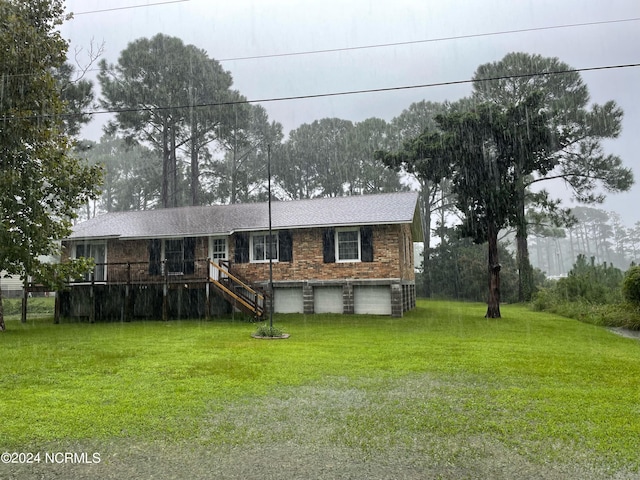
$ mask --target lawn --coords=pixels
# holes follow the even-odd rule
[[[0,478],[39,478],[55,471],[68,478],[524,478],[640,478],[640,341],[617,336],[605,329],[518,306],[503,306],[501,320],[483,319],[485,305],[421,300],[417,308],[401,319],[369,316],[313,315],[277,315],[276,325],[292,335],[288,340],[257,340],[249,337],[256,326],[237,320],[52,324],[50,318],[32,318],[25,324],[10,316],[0,342],[3,359],[0,375],[0,450],[12,452],[99,452],[100,464],[32,465],[0,464]]]

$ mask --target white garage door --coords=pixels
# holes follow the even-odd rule
[[[303,313],[303,296],[301,288],[276,288],[274,291],[275,298],[274,305],[274,311],[280,313]]]
[[[390,286],[354,286],[354,310],[356,314],[370,314],[391,315],[391,291]]]
[[[314,287],[314,313],[343,313],[343,299],[342,297],[343,291],[342,287]]]

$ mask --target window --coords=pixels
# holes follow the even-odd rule
[[[167,273],[172,274],[183,273],[184,257],[184,239],[171,239],[165,241],[165,254]]]
[[[337,262],[355,262],[360,261],[361,257],[360,244],[360,233],[359,229],[350,229],[348,230],[337,230],[335,235],[336,251],[336,255],[335,257]]]
[[[278,234],[272,234],[270,238],[268,234],[253,234],[251,237],[251,262],[264,262],[269,260],[270,258],[275,261],[278,261]]]
[[[196,258],[196,238],[192,237],[187,237],[183,238],[169,239],[164,240],[158,239],[151,239],[149,242],[149,275],[176,274],[193,274],[195,270]]]
[[[405,262],[408,266],[412,266],[412,253],[413,248],[411,240],[410,235],[405,232],[404,234],[405,244]]]
[[[370,226],[363,226],[358,228],[343,228],[337,229],[329,228],[322,231],[323,263],[346,262],[374,262],[374,239],[373,228]]]
[[[211,245],[211,259],[227,259],[227,243],[226,238],[213,238]]]
[[[106,281],[106,245],[103,243],[84,243],[76,245],[75,258],[93,258],[95,265],[93,273],[93,280],[98,281]],[[91,274],[86,274],[83,278],[89,282],[91,279]]]

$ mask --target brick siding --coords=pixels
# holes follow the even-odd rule
[[[405,281],[415,281],[415,275],[413,265],[413,246],[409,225],[388,225],[373,227],[373,262],[345,262],[323,263],[322,228],[292,230],[293,262],[273,262],[273,281],[329,280],[352,279],[376,279],[393,278]],[[140,280],[148,276],[149,240],[126,240],[108,239],[107,244],[107,261],[109,265],[108,278],[113,279],[123,274],[123,263],[132,262],[131,271],[133,277]],[[257,282],[264,281],[269,278],[269,263],[233,263],[235,271],[249,280]],[[208,237],[197,237],[196,243],[195,259],[204,259],[208,257]],[[63,242],[64,248],[62,259],[67,260],[70,256],[72,245],[68,242]],[[228,248],[230,260],[234,258],[234,236],[230,236]]]
[[[322,228],[292,230],[293,258],[292,262],[273,262],[273,278],[276,282],[303,280],[375,279],[394,278],[409,281],[415,281],[413,266],[413,247],[409,225],[388,225],[373,227],[373,262],[343,262],[323,263],[323,255]],[[269,262],[263,263],[233,263],[234,270],[244,277],[253,281],[263,281],[269,278]],[[234,258],[234,240],[233,235],[230,239],[229,251],[230,259]],[[404,253],[405,249],[404,244],[406,235],[408,235],[410,247],[408,259]]]

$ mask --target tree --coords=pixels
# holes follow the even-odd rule
[[[92,81],[85,78],[86,74],[94,63],[104,52],[104,44],[97,46],[92,41],[86,53],[86,58],[82,61],[79,54],[84,50],[80,48],[75,49],[74,63],[67,61],[52,71],[59,90],[60,97],[66,107],[66,111],[62,118],[67,133],[72,137],[77,138],[82,127],[91,121],[92,117],[86,112],[93,104],[95,97]],[[76,146],[76,150],[82,150],[81,142]]]
[[[98,77],[104,98],[101,102],[105,108],[116,110],[116,121],[110,125],[110,132],[121,131],[127,138],[133,138],[160,153],[163,160],[161,196],[161,207],[177,206],[180,199],[179,185],[184,171],[178,165],[178,151],[183,146],[188,148],[191,174],[191,203],[198,203],[200,154],[206,146],[228,131],[232,122],[230,116],[230,103],[238,99],[238,93],[231,90],[232,80],[230,73],[224,70],[217,61],[209,58],[204,50],[199,49],[192,45],[185,45],[179,38],[158,34],[150,39],[142,38],[131,43],[121,53],[117,65],[110,65],[104,60],[100,62],[100,73]]]
[[[355,124],[353,128],[347,133],[346,144],[349,164],[345,166],[346,175],[344,189],[346,194],[351,195],[394,192],[402,189],[398,173],[385,168],[384,163],[374,155],[376,151],[390,148],[393,141],[389,126],[384,120],[377,118],[369,118]]]
[[[66,62],[58,68],[54,70],[54,76],[58,85],[61,100],[65,103],[67,112],[62,118],[65,124],[67,134],[73,137],[79,136],[80,128],[91,120],[91,116],[85,112],[94,100],[93,85],[91,81],[80,78],[74,78],[75,67],[71,64]]]
[[[2,212],[0,227],[0,269],[15,274],[34,276],[43,282],[54,283],[62,272],[86,267],[79,262],[64,265],[47,265],[38,257],[58,253],[57,240],[68,235],[76,210],[90,198],[95,197],[100,180],[100,168],[88,167],[86,163],[69,155],[70,140],[60,116],[65,110],[53,73],[64,64],[67,45],[56,28],[64,21],[62,0],[35,0],[31,2],[12,0],[0,0],[0,17],[2,21],[0,32],[0,64],[4,65],[0,80],[0,117],[2,124],[0,131],[0,208]],[[5,329],[1,295],[0,297],[0,331]]]
[[[279,188],[283,190],[286,195],[292,199],[308,199],[318,196],[320,188],[320,181],[318,171],[317,151],[312,148],[314,141],[314,128],[309,124],[304,124],[289,133],[289,138],[282,146],[273,152],[273,173]]]
[[[432,181],[450,177],[457,207],[463,216],[462,234],[472,238],[478,243],[488,242],[488,270],[489,288],[487,318],[500,318],[500,268],[498,249],[498,231],[514,220],[517,206],[514,200],[519,190],[516,180],[516,166],[524,175],[536,170],[545,171],[546,152],[553,143],[553,136],[544,113],[540,108],[540,98],[534,94],[521,104],[504,110],[493,104],[479,104],[473,110],[453,109],[447,114],[435,116],[439,130],[433,131],[427,130],[414,139],[404,143],[402,150],[396,153],[381,153],[387,164],[399,166],[421,178]]]
[[[420,195],[420,210],[423,232],[424,243],[423,254],[423,264],[424,279],[422,291],[425,296],[431,296],[430,266],[429,264],[431,252],[431,218],[434,211],[441,210],[441,218],[445,215],[445,211],[452,206],[450,192],[445,175],[448,170],[442,165],[438,165],[427,157],[433,152],[424,149],[424,145],[418,146],[417,151],[411,144],[415,138],[424,133],[438,131],[438,125],[435,119],[437,115],[445,113],[452,107],[448,104],[421,101],[412,104],[397,117],[392,120],[390,128],[391,133],[390,148],[412,151],[408,158],[403,154],[397,156],[386,154],[380,151],[375,154],[389,168],[397,171],[401,170],[415,179],[419,187]],[[414,162],[430,164],[428,168],[415,167]]]
[[[114,211],[145,210],[156,204],[160,196],[162,165],[162,159],[156,154],[147,148],[139,144],[126,141],[118,136],[104,135],[98,143],[90,143],[85,154],[90,164],[99,165],[104,169],[104,182],[99,206],[104,211],[110,212]]]
[[[274,154],[274,172],[280,188],[291,198],[311,198],[317,196],[336,196],[397,191],[402,189],[398,174],[386,169],[382,162],[375,154],[376,150],[390,148],[392,140],[387,123],[383,119],[371,118],[355,124],[350,121],[334,118],[325,118],[301,126],[291,131],[288,140]]]
[[[595,193],[599,186],[610,192],[628,191],[633,182],[632,170],[624,167],[619,157],[604,154],[601,144],[602,139],[616,138],[620,131],[623,112],[612,100],[603,105],[589,105],[589,93],[578,72],[556,58],[550,58],[524,53],[510,53],[498,62],[484,64],[478,67],[473,77],[474,99],[480,102],[489,102],[504,109],[522,104],[534,93],[541,96],[543,108],[556,135],[555,149],[544,152],[549,161],[544,163],[546,170],[534,170],[530,175],[518,164],[514,180],[518,185],[518,191],[514,201],[518,204],[514,225],[516,229],[517,258],[519,269],[519,299],[523,301],[531,299],[533,280],[527,242],[527,218],[525,206],[528,200],[549,213],[568,219],[566,212],[559,211],[559,202],[537,202],[537,197],[530,194],[529,189],[533,184],[552,179],[561,179],[573,190],[575,200],[590,203],[603,201],[604,195]]]
[[[518,199],[522,188],[521,179],[535,171],[545,172],[549,167],[549,159],[545,153],[554,147],[554,134],[548,127],[548,120],[541,108],[541,97],[533,94],[520,104],[504,109],[492,104],[481,104],[475,110],[465,113],[456,113],[438,117],[438,121],[445,134],[445,151],[454,167],[452,180],[458,209],[464,214],[463,233],[478,242],[488,241],[489,292],[487,318],[500,318],[500,268],[497,237],[500,229],[516,221],[519,210]]]
[[[258,198],[267,180],[267,149],[270,144],[275,150],[281,142],[283,137],[281,124],[277,122],[270,122],[266,110],[260,105],[252,105],[248,103],[241,103],[233,106],[233,114],[234,120],[221,144],[225,152],[223,160],[210,158],[208,168],[203,169],[203,175],[207,177],[212,187],[208,189],[213,200],[231,203],[246,202]]]
[[[309,124],[304,124],[290,132],[289,139],[274,158],[274,174],[280,187],[292,198],[312,198],[318,196],[340,196],[344,194],[344,185],[351,176],[352,165],[347,146],[348,135],[354,127],[352,122],[336,118],[325,118]]]
[[[430,263],[430,273],[432,284],[432,294],[436,297],[480,302],[487,301],[487,291],[485,277],[487,262],[487,244],[475,244],[468,238],[458,238],[454,230],[450,235],[445,235],[446,240],[433,248],[433,253]],[[515,301],[517,297],[517,270],[514,258],[503,244],[499,243],[499,255],[502,263],[501,274],[501,284],[505,293],[504,297],[506,301]],[[424,271],[421,276],[427,275]]]

